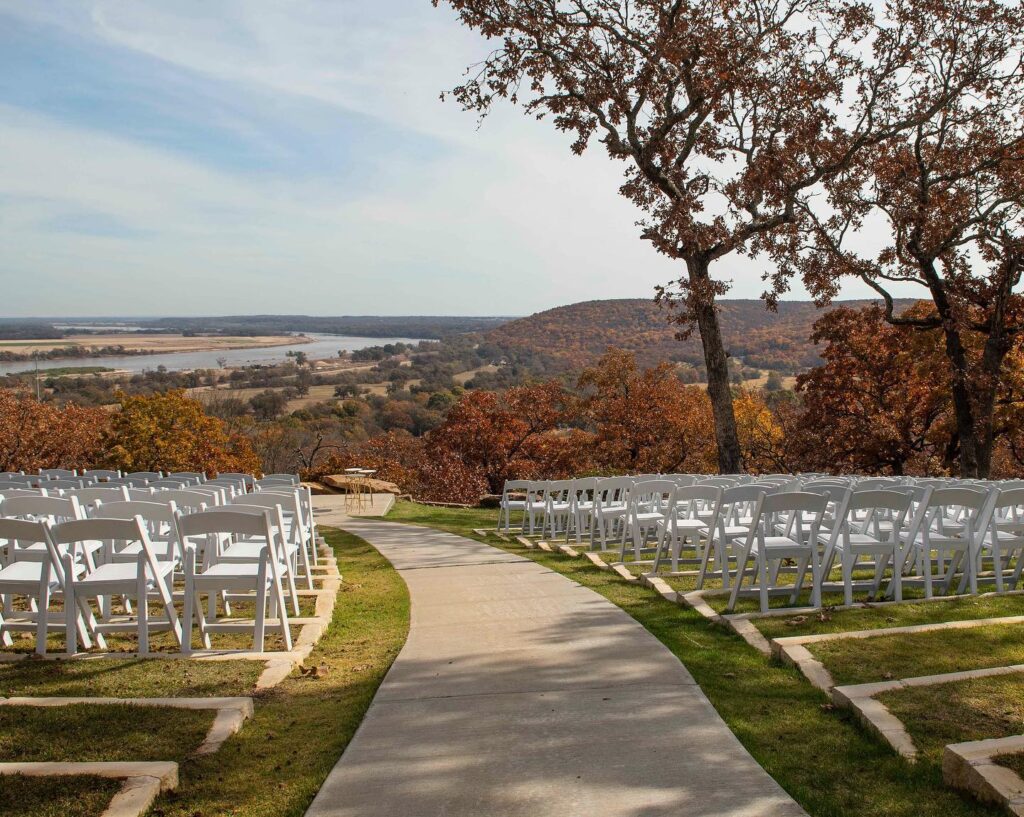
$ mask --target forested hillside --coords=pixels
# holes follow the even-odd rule
[[[622,299],[584,302],[548,310],[503,324],[487,333],[488,340],[501,347],[538,352],[572,367],[591,365],[611,346],[634,353],[642,366],[649,366],[664,361],[689,364],[698,369],[704,365],[699,337],[694,333],[686,342],[675,339],[679,327],[668,322],[670,313],[647,299]],[[828,309],[820,309],[808,301],[782,302],[775,313],[768,311],[762,300],[721,300],[720,306],[727,351],[747,367],[797,374],[821,361],[810,337],[812,325]],[[854,307],[864,306],[870,301],[843,301],[836,304]],[[897,301],[899,310],[910,306],[913,300]]]

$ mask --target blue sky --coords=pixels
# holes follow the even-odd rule
[[[637,238],[635,211],[615,193],[622,172],[598,151],[578,159],[569,153],[567,137],[506,107],[478,128],[474,117],[437,98],[487,46],[427,0],[174,0],[0,0],[0,283],[4,315],[112,315],[288,313],[329,314],[523,314],[574,301],[613,297],[645,297],[678,271]],[[755,262],[737,260],[733,296],[754,298],[762,289]]]

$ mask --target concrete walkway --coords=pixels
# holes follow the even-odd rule
[[[344,528],[372,543],[395,565],[408,585],[412,601],[411,631],[407,642],[379,690],[359,730],[308,811],[307,817],[500,817],[796,817],[804,813],[742,747],[677,658],[627,614],[597,594],[529,560],[452,534],[394,523],[351,521]]]

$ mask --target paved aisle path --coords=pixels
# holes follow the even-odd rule
[[[680,661],[626,613],[597,594],[534,562],[462,537],[403,524],[352,521],[345,529],[368,540],[394,564],[409,587],[412,603],[410,636],[379,690],[361,726],[307,813],[307,817],[710,817],[797,817],[804,813],[739,744]]]

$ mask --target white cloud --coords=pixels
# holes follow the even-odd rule
[[[681,272],[638,239],[633,206],[616,195],[622,171],[597,150],[580,159],[570,156],[567,137],[508,108],[500,110],[478,130],[472,116],[438,100],[440,90],[457,82],[463,68],[484,53],[485,44],[425,0],[322,2],[287,0],[234,0],[230,2],[105,0],[34,3],[0,0],[0,11],[112,49],[124,50],[190,71],[199,87],[206,78],[265,95],[307,99],[382,121],[409,140],[438,139],[447,147],[431,160],[407,158],[399,149],[350,157],[367,168],[371,182],[353,190],[337,177],[284,178],[223,167],[203,155],[175,152],[36,113],[0,107],[0,273],[7,313],[122,314],[259,312],[517,314],[589,298],[649,296],[654,286]],[[757,261],[727,260],[737,296],[754,297],[762,290]],[[125,228],[97,233],[54,228],[84,213]]]

